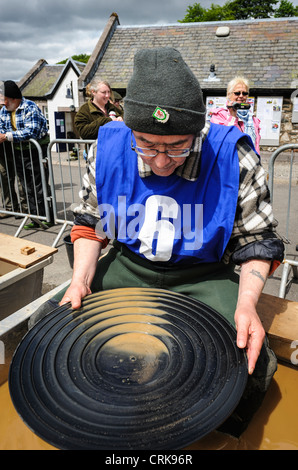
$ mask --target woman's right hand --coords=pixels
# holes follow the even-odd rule
[[[82,283],[75,282],[71,282],[71,283],[60,302],[59,305],[63,305],[69,302],[71,303],[71,307],[74,309],[79,309],[81,306],[81,302],[84,297],[89,294],[91,294],[91,290],[90,289],[86,284]]]
[[[95,240],[82,238],[78,238],[74,243],[74,263],[72,280],[61,301],[60,302],[60,306],[70,302],[73,309],[77,309],[81,307],[81,300],[87,295],[92,293],[90,288],[95,273],[98,260],[100,256],[102,244],[100,240]]]

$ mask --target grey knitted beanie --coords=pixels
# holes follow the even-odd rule
[[[137,52],[134,59],[134,67],[133,74],[128,84],[126,96],[124,100],[124,122],[131,129],[145,133],[161,135],[175,135],[198,134],[205,125],[205,108],[199,83],[195,76],[183,59],[180,52],[170,47],[153,49],[144,49]]]

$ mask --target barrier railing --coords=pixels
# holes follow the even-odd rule
[[[94,140],[70,139],[57,139],[51,141],[48,146],[47,153],[47,157],[49,164],[49,179],[53,203],[53,218],[55,224],[63,224],[52,246],[56,247],[60,239],[67,227],[73,225],[74,217],[70,206],[75,203],[79,203],[79,192],[83,185],[83,176],[86,171],[85,161],[90,148],[95,142]],[[62,146],[62,152],[60,149]]]
[[[51,207],[51,200],[48,182],[48,165],[46,155],[46,146],[41,147],[36,140],[31,139],[27,141],[13,144],[9,142],[5,142],[0,145],[0,209],[1,219],[7,216],[14,216],[17,218],[23,219],[15,235],[17,237],[28,220],[34,221],[45,228],[41,222],[51,222],[52,218]]]
[[[0,194],[3,208],[0,205],[0,213],[19,217],[23,219],[15,235],[18,236],[29,218],[42,225],[43,221],[63,225],[51,246],[56,247],[65,230],[75,224],[71,205],[80,203],[79,193],[83,185],[83,177],[86,170],[83,154],[87,157],[90,147],[95,144],[95,140],[69,139],[57,139],[50,142],[47,147],[42,149],[36,140],[30,139],[25,146],[21,144],[19,149],[7,142],[0,146],[4,152],[0,156]],[[291,243],[289,236],[290,214],[292,191],[292,179],[294,164],[294,151],[298,149],[298,144],[287,144],[278,148],[272,155],[269,162],[269,187],[273,203],[274,197],[274,167],[277,157],[286,150],[291,150],[289,170],[288,197],[286,226],[284,235],[289,246]],[[294,259],[290,259],[286,250],[280,288],[279,297],[285,298],[290,269],[297,278],[298,262]],[[38,157],[38,171],[36,171],[36,163]],[[32,182],[29,188],[29,176]],[[35,205],[37,210],[30,210]],[[59,150],[62,145],[64,150]],[[298,240],[294,240],[295,246]]]
[[[285,298],[286,294],[287,286],[289,282],[289,275],[292,268],[293,277],[298,278],[298,262],[294,254],[292,259],[289,258],[289,251],[287,247],[293,244],[292,243],[289,233],[290,233],[290,225],[291,219],[290,214],[292,198],[293,180],[293,171],[295,162],[295,150],[298,150],[298,144],[286,144],[274,151],[270,158],[268,170],[269,172],[269,186],[272,204],[274,200],[274,167],[277,157],[283,153],[284,151],[291,150],[288,168],[288,200],[286,208],[285,240],[286,244],[286,251],[284,260],[279,293],[279,297]],[[297,238],[294,242],[297,250]]]

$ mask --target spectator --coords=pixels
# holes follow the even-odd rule
[[[236,326],[238,347],[247,349],[249,380],[247,394],[256,394],[258,398],[264,394],[276,369],[276,358],[269,347],[256,307],[267,277],[283,259],[284,245],[275,232],[276,222],[273,216],[264,170],[252,147],[252,140],[236,128],[205,123],[205,110],[200,85],[178,51],[170,48],[140,50],[135,56],[134,69],[124,102],[124,123],[112,122],[99,129],[96,155],[90,155],[80,205],[75,208],[75,221],[71,235],[74,246],[74,269],[71,284],[55,298],[62,304],[70,302],[74,309],[79,308],[84,297],[92,292],[121,287],[160,287],[194,297],[219,311],[230,323]],[[106,255],[99,260],[102,248],[106,246],[110,237],[114,239],[113,246]],[[235,264],[241,265],[240,278],[234,271]]]
[[[0,145],[6,141],[12,142],[15,156],[17,175],[24,189],[25,194],[28,198],[28,210],[31,215],[41,216],[45,216],[45,206],[40,165],[40,161],[37,149],[32,145],[30,150],[28,140],[33,139],[37,140],[42,149],[45,158],[49,140],[46,119],[38,107],[35,103],[22,97],[22,93],[17,85],[14,81],[9,80],[4,82],[4,105],[0,112]],[[33,219],[32,223],[24,226],[25,229],[38,228],[41,226]]]
[[[0,144],[0,190],[2,197],[3,210],[11,212],[26,212],[27,210],[25,196],[22,186],[18,183],[18,195],[15,189],[15,165],[14,163],[13,150],[10,142],[4,142]],[[0,213],[0,219],[11,217],[11,214],[5,213]]]
[[[90,98],[87,102],[82,105],[76,115],[75,120],[75,125],[81,138],[84,139],[96,139],[98,134],[99,127],[113,120],[122,120],[123,111],[110,102],[111,92],[110,85],[105,81],[100,81],[96,80],[88,85],[86,90],[87,94]]]
[[[227,89],[227,102],[226,107],[212,109],[211,122],[229,126],[233,125],[250,136],[254,144],[257,153],[260,154],[260,149],[259,145],[261,137],[260,134],[260,120],[253,115],[253,111],[251,108],[247,109],[240,109],[240,105],[243,103],[247,103],[247,99],[249,94],[249,84],[247,79],[243,77],[234,77],[229,83]]]
[[[123,107],[121,103],[122,103],[123,99],[121,95],[116,91],[113,90],[111,96],[111,100],[112,104],[113,104],[119,109],[123,112]]]
[[[5,146],[4,142],[0,146],[0,188],[2,199],[2,203],[4,210],[12,212],[12,211],[17,209],[17,197],[14,186],[15,182],[15,172],[14,170],[10,145]],[[0,111],[4,104],[4,89],[3,82],[0,82]],[[11,216],[10,214],[0,213],[0,219],[7,218]]]

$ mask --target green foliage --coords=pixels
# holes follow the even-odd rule
[[[212,3],[210,8],[208,9],[203,8],[199,3],[195,3],[194,5],[188,6],[186,15],[183,20],[177,20],[182,23],[189,22],[201,22],[216,21],[220,21],[230,19],[226,17],[227,4],[223,7]]]
[[[278,0],[239,0],[235,3],[237,3],[237,8],[236,19],[247,19],[251,18],[258,19],[262,18],[263,19],[269,18],[273,15],[274,11],[274,7],[278,2]]]
[[[206,9],[199,4],[201,3],[195,3],[187,8],[186,15],[182,20],[178,20],[179,23],[195,22],[226,21],[231,20],[240,20],[253,18],[256,19],[262,18],[264,19],[274,17],[285,17],[298,16],[298,7],[294,7],[292,3],[288,0],[281,0],[279,7],[275,9],[276,5],[279,3],[278,0],[229,0],[222,6],[212,3],[210,8]]]
[[[281,0],[280,4],[278,9],[275,10],[274,15],[275,18],[284,17],[291,17],[298,16],[298,6],[294,7],[292,3],[287,0]]]
[[[90,55],[84,54],[80,54],[78,55],[73,55],[72,58],[73,60],[84,63],[87,63],[90,57]],[[56,63],[58,64],[65,64],[67,62],[68,58],[58,62]]]

